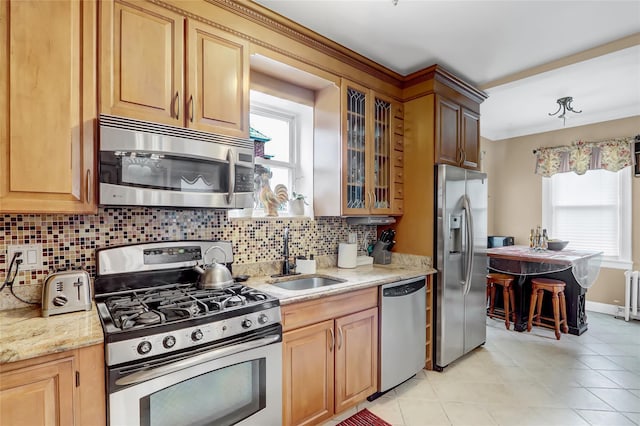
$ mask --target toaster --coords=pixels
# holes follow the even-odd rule
[[[81,270],[72,270],[68,271],[58,271],[50,274],[46,277],[43,285],[42,300],[42,316],[47,317],[51,315],[80,311],[86,311],[91,310],[91,283],[89,274],[85,271]]]

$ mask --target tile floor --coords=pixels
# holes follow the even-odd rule
[[[640,425],[640,321],[625,322],[608,315],[588,312],[589,330],[581,336],[563,334],[560,341],[556,340],[552,330],[535,327],[531,333],[507,331],[502,320],[487,319],[487,339],[486,344],[450,365],[441,373],[423,370],[416,376],[373,402],[365,402],[326,422],[324,426],[333,426],[364,407],[393,425],[498,425],[537,426],[602,425],[611,426]]]

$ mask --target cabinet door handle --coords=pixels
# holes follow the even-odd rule
[[[333,328],[330,328],[329,330],[331,335],[330,348],[330,352],[333,352],[334,347],[335,343],[335,338],[333,330]]]
[[[175,97],[175,102],[174,102],[176,113],[176,117],[175,117],[178,121],[179,117],[180,106],[179,97],[179,93],[177,90]]]
[[[342,346],[343,337],[342,334],[342,330],[340,326],[338,329],[338,344],[337,349],[340,350]]]
[[[462,151],[462,163],[464,164],[466,161],[466,151]]]
[[[86,201],[87,203],[91,203],[91,197],[90,199],[91,193],[91,170],[87,168],[86,175],[86,190],[85,188]]]
[[[194,108],[193,95],[191,95],[189,100],[190,106],[190,121],[193,122],[194,118]]]

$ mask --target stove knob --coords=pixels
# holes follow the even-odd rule
[[[241,324],[243,328],[250,328],[252,325],[252,321],[249,319],[244,319]]]
[[[203,338],[203,334],[201,330],[199,329],[197,329],[191,333],[191,339],[195,342],[200,340]]]
[[[163,340],[163,345],[166,349],[170,349],[171,348],[176,344],[176,338],[170,335],[171,336],[166,336]]]
[[[261,324],[266,324],[269,320],[268,316],[265,314],[260,314],[258,318],[258,323]]]
[[[147,341],[142,341],[137,347],[137,351],[140,355],[144,355],[147,354],[151,351],[152,347],[151,343]]]

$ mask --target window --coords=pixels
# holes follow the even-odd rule
[[[256,165],[261,165],[269,169],[272,173],[272,177],[270,183],[272,189],[278,184],[284,184],[288,189],[292,188],[295,181],[296,169],[295,165],[296,151],[296,123],[295,116],[289,115],[261,107],[252,107],[250,115],[250,125],[272,139],[264,144],[264,157],[256,157],[255,160]]]
[[[288,191],[289,198],[293,198],[293,192],[299,193],[305,196],[309,204],[313,198],[313,107],[269,95],[256,91],[251,91],[250,126],[271,139],[264,144],[264,157],[255,157],[256,171],[267,169],[272,175],[269,181],[269,185],[272,190],[279,184],[285,185]],[[262,216],[264,207],[256,195],[254,208],[255,212],[254,216]],[[279,215],[287,216],[287,203],[283,203],[279,210]],[[259,186],[255,189],[259,193]],[[261,184],[258,179],[257,185]]]
[[[569,249],[602,250],[604,254],[602,266],[616,268],[631,268],[631,166],[614,173],[604,170],[589,170],[583,175],[578,175],[572,172],[556,174],[548,178],[543,178],[543,225],[548,231],[550,237],[569,241]]]

